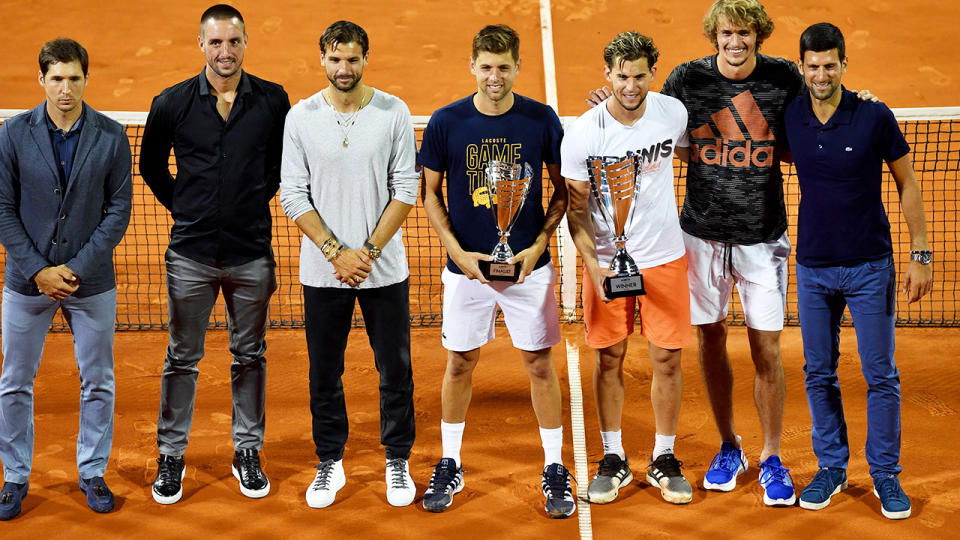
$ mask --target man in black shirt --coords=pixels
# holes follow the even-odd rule
[[[218,4],[203,12],[198,41],[208,63],[201,74],[164,90],[152,103],[141,146],[140,173],[161,204],[171,212],[174,222],[166,257],[170,337],[163,371],[158,429],[159,468],[153,488],[153,499],[162,504],[173,504],[182,497],[183,457],[191,424],[198,369],[210,313],[222,288],[227,309],[232,365],[234,472],[243,494],[256,499],[269,493],[269,482],[261,470],[258,453],[262,446],[264,428],[266,323],[269,300],[276,287],[272,249],[270,202],[278,189],[283,126],[290,101],[281,86],[247,74],[241,69],[247,38],[241,14],[231,6]],[[176,159],[177,177],[170,174],[168,162],[171,147]]]

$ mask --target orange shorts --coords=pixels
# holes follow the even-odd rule
[[[639,304],[640,314],[639,318],[641,333],[652,344],[665,349],[680,349],[691,343],[690,300],[686,256],[665,264],[642,270],[646,294],[641,296],[617,298],[608,303],[601,301],[587,272],[583,271],[582,298],[583,302],[586,342],[591,348],[600,349],[615,345],[633,333],[636,305]]]

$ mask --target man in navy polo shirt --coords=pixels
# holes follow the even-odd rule
[[[931,290],[932,274],[921,191],[915,176],[907,144],[891,111],[884,104],[860,101],[854,93],[841,88],[841,78],[847,66],[842,32],[828,22],[809,26],[800,39],[800,67],[809,92],[792,101],[785,114],[787,137],[798,174],[802,194],[798,217],[797,276],[798,303],[805,358],[806,389],[812,420],[812,443],[821,468],[801,495],[800,506],[815,511],[828,506],[831,497],[847,487],[848,442],[837,374],[840,325],[845,306],[849,308],[855,324],[863,373],[868,383],[867,402],[868,426],[866,456],[874,483],[874,494],[881,500],[883,516],[898,520],[910,516],[911,503],[899,485],[900,423],[900,381],[894,358],[895,295],[896,279],[889,224],[882,201],[882,166],[885,161],[896,183],[911,239],[911,261],[905,273],[902,288],[911,304]]]

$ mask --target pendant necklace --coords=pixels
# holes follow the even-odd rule
[[[356,122],[356,117],[365,105],[365,96],[362,96],[360,104],[356,111],[348,115],[342,114],[332,105],[332,100],[329,100],[336,117],[337,123],[343,135],[342,146],[345,148],[349,146],[349,133]],[[370,97],[372,100],[372,92]]]

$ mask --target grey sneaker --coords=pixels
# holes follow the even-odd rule
[[[692,487],[681,473],[682,462],[678,461],[672,453],[667,453],[659,456],[650,462],[646,478],[650,484],[660,489],[664,500],[676,504],[686,504],[692,500]]]
[[[590,482],[587,491],[587,500],[592,503],[601,504],[609,503],[616,499],[620,488],[629,484],[633,478],[628,459],[622,459],[616,454],[606,454],[599,463],[598,472]]]

